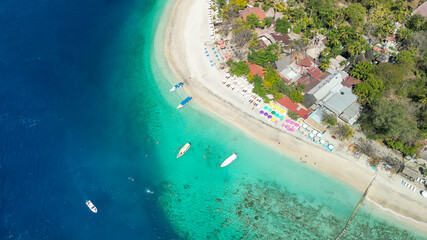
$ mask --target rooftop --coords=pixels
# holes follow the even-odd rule
[[[411,13],[415,15],[416,14],[418,14],[424,17],[427,17],[427,1],[426,1],[415,10]]]
[[[308,72],[308,73],[313,79],[317,79],[322,73],[319,68],[315,67],[313,68],[311,68]]]
[[[264,77],[263,68],[260,66],[256,64],[253,64],[249,62],[246,62],[246,63],[250,69],[252,75],[258,75],[262,77]]]
[[[305,58],[299,63],[300,65],[305,67],[309,67],[313,66],[313,62],[311,57],[307,57]]]
[[[284,34],[275,32],[271,34],[271,35],[277,43],[287,45],[289,45],[292,41],[291,36],[290,38],[289,34]]]
[[[280,72],[284,70],[286,68],[291,64],[291,55],[289,55],[285,57],[280,59],[279,60],[275,62],[277,67],[278,72]]]
[[[354,124],[360,114],[360,108],[361,108],[360,104],[355,101],[349,106],[345,109],[339,117],[343,120],[350,124]]]
[[[260,20],[262,20],[266,18],[266,14],[265,13],[262,9],[261,7],[250,7],[248,8],[247,8],[242,11],[241,10],[241,14],[244,20],[246,21],[247,14],[248,15],[252,13],[256,14]]]
[[[328,95],[331,90],[335,87],[342,82],[342,76],[339,72],[335,72],[331,74],[330,74],[312,89],[308,92],[308,93],[313,95],[318,101],[321,100]]]
[[[298,114],[301,117],[305,119],[307,119],[311,111],[312,110],[307,110],[302,107],[298,104],[291,101],[287,96],[283,95],[281,99],[277,101],[279,104],[285,107],[291,111]]]
[[[346,87],[351,88],[352,86],[357,84],[361,82],[362,81],[351,76],[349,76],[343,80],[341,84]]]
[[[324,103],[324,106],[337,115],[339,115],[348,107],[354,102],[357,100],[357,96],[353,94],[350,88],[344,87],[340,89],[340,91],[336,93]]]

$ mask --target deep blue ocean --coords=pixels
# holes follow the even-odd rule
[[[161,6],[153,0],[93,0],[89,1],[73,0],[2,0],[0,6],[0,239],[170,239],[176,237],[156,203],[153,196],[144,192],[144,188],[153,188],[151,181],[155,176],[154,166],[150,163],[154,156],[150,151],[152,139],[135,132],[129,116],[133,108],[132,99],[143,96],[144,92],[139,91],[126,82],[129,62],[135,54],[142,55],[148,48],[144,46],[151,33],[150,25]],[[148,22],[146,31],[134,32],[132,23],[142,21]],[[94,215],[84,204],[87,199],[91,199],[100,211]]]

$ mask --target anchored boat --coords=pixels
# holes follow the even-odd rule
[[[95,213],[97,213],[97,209],[93,203],[89,200],[88,201],[87,199],[86,204],[91,211]]]
[[[186,143],[180,150],[176,158],[178,158],[185,154],[187,150],[191,147],[191,144],[190,143]]]
[[[170,92],[174,91],[183,86],[183,82],[181,82],[177,84],[168,91]]]
[[[232,163],[237,157],[238,156],[234,153],[226,159],[221,165],[220,167],[224,167]]]
[[[184,106],[190,101],[191,101],[192,97],[188,97],[182,101],[181,104],[176,108],[178,109],[182,108]]]

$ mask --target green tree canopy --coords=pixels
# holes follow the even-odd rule
[[[249,14],[246,18],[246,22],[248,26],[252,29],[254,29],[259,26],[260,23],[259,20],[258,16],[254,13]]]
[[[337,119],[335,115],[330,113],[326,113],[323,115],[322,122],[322,123],[330,126],[335,126],[337,123]]]
[[[388,63],[380,63],[376,68],[374,72],[375,72],[375,76],[383,81],[386,89],[394,89],[400,84],[404,81],[405,76],[407,72],[407,68],[404,65]]]
[[[250,69],[246,63],[245,61],[236,62],[230,59],[226,63],[230,70],[230,74],[238,76],[244,76],[250,73]]]
[[[363,24],[366,16],[366,9],[359,3],[353,3],[349,5],[344,11],[349,22],[351,24],[356,27],[357,27]]]
[[[283,18],[279,18],[281,19],[277,19],[275,27],[275,31],[281,33],[288,33],[288,29],[292,28],[291,27],[291,25],[288,20],[287,20]]]
[[[326,70],[328,69],[330,65],[330,61],[329,57],[325,58],[324,58],[320,61],[321,65],[320,63],[320,68],[325,71]]]
[[[412,145],[417,141],[419,136],[418,134],[417,123],[411,110],[406,104],[400,102],[387,100],[388,99],[379,99],[373,103],[361,117],[362,130],[373,138],[377,138],[390,139],[394,141],[400,141],[406,144]]]
[[[281,81],[281,79],[279,75],[275,69],[270,65],[267,65],[267,66],[264,72],[263,86],[267,91],[271,90],[273,86],[275,86],[277,81]]]
[[[278,60],[278,56],[272,52],[267,50],[259,49],[261,50],[256,51],[254,50],[249,52],[248,55],[248,61],[252,63],[255,63],[261,66],[266,66],[267,63],[276,61]]]
[[[422,31],[427,29],[427,23],[423,17],[420,15],[416,14],[411,16],[407,24],[408,28],[414,31]]]
[[[340,123],[332,129],[332,133],[336,135],[342,140],[346,140],[350,138],[354,135],[354,131],[353,130],[349,125],[345,124],[342,124]]]
[[[359,99],[361,103],[366,104],[370,104],[380,97],[383,91],[384,86],[383,82],[379,79],[377,79],[371,75],[366,80],[356,85],[353,91],[353,93],[354,93],[359,96]]]
[[[366,80],[372,75],[374,67],[374,65],[370,63],[366,62],[359,62],[353,67],[349,73],[352,77],[362,80]]]
[[[271,26],[273,22],[273,18],[271,17],[267,17],[266,19],[265,17],[262,21],[261,27],[267,27],[267,28]]]
[[[288,109],[287,114],[291,119],[296,120],[299,118],[299,115],[296,113],[289,110]]]
[[[230,0],[229,3],[231,5],[237,6],[240,9],[244,9],[247,5],[248,1],[246,0]]]
[[[303,102],[305,100],[304,97],[300,91],[296,90],[295,90],[290,93],[289,98],[290,98],[292,102]]]

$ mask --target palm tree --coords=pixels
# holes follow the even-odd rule
[[[347,46],[347,50],[349,54],[350,53],[351,56],[358,56],[363,50],[363,46],[361,42],[356,40],[352,40]]]

